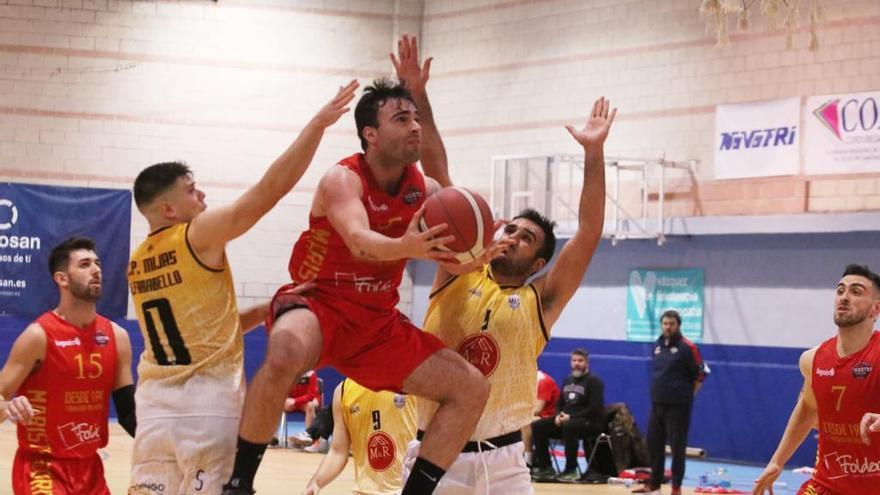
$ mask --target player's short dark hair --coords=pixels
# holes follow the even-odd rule
[[[867,265],[850,264],[846,266],[842,277],[850,275],[855,275],[864,277],[870,280],[874,286],[875,294],[880,295],[880,275],[871,271]]]
[[[548,263],[551,259],[555,251],[556,241],[554,230],[556,222],[550,220],[531,207],[523,210],[513,218],[516,219],[523,218],[532,222],[539,226],[544,233],[544,244],[538,249],[537,257],[542,258]]]
[[[79,250],[86,250],[95,251],[95,243],[92,239],[84,237],[71,237],[57,245],[51,250],[48,261],[48,265],[50,276],[59,271],[66,271],[70,260],[70,253]]]
[[[149,204],[160,195],[165,192],[174,185],[178,178],[191,175],[191,169],[183,162],[174,161],[158,163],[150,166],[141,171],[135,179],[133,190],[134,199],[137,206],[140,209]]]
[[[571,355],[574,356],[574,355],[578,355],[584,358],[584,359],[588,359],[589,357],[589,353],[586,349],[582,348],[576,348],[571,351]]]
[[[415,104],[413,97],[403,81],[389,78],[381,78],[373,81],[372,85],[366,87],[356,106],[354,115],[359,139],[363,150],[367,151],[367,142],[363,135],[364,127],[379,127],[378,116],[379,109],[390,99],[396,99],[408,101]]]

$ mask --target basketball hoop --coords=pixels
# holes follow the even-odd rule
[[[753,11],[759,9],[765,20],[766,31],[774,31],[784,27],[786,34],[786,49],[793,49],[793,33],[799,26],[801,5],[809,1],[810,33],[811,37],[808,49],[816,52],[819,48],[818,34],[819,24],[824,21],[825,13],[821,0],[703,0],[698,12],[707,20],[707,32],[711,31],[716,34],[717,46],[727,46],[730,41],[727,20],[736,15],[738,31],[747,32],[751,24],[750,16]]]

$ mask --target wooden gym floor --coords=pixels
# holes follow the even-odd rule
[[[257,478],[256,487],[258,495],[299,495],[321,460],[322,455],[305,453],[290,449],[269,449],[263,461]],[[133,441],[116,423],[111,423],[111,432],[109,444],[104,453],[105,474],[111,491],[114,495],[125,495],[128,484],[131,452]],[[17,443],[14,425],[5,421],[0,427],[0,495],[12,494],[10,478],[11,468]],[[614,494],[621,495],[628,494],[630,490],[619,486],[597,485],[534,484],[536,495],[565,494],[595,495]],[[321,491],[321,495],[350,495],[353,482],[353,463],[349,462],[344,472],[331,484]],[[692,489],[685,488],[684,494],[694,493]],[[669,488],[665,487],[665,493],[669,493]]]

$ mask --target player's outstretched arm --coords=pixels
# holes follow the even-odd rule
[[[253,330],[268,317],[270,309],[270,302],[267,302],[255,305],[247,308],[239,312],[239,316],[242,332],[245,334]]]
[[[579,131],[568,125],[567,130],[584,149],[584,165],[583,186],[579,202],[578,217],[578,226],[575,233],[562,249],[558,258],[545,277],[536,284],[540,290],[546,325],[552,326],[580,284],[601,238],[604,220],[605,192],[604,144],[617,112],[617,108],[611,109],[609,100],[602,97],[595,102],[588,120]]]
[[[435,237],[447,228],[447,224],[439,224],[424,232],[419,231],[418,224],[424,209],[414,215],[404,235],[398,238],[392,238],[371,230],[367,213],[361,199],[363,193],[360,179],[352,172],[343,166],[336,166],[325,175],[319,184],[316,200],[316,212],[325,214],[333,227],[339,233],[349,250],[359,258],[373,260],[395,260],[413,258],[443,261],[450,261],[454,259],[453,255],[439,251],[438,248],[454,240],[453,236]]]
[[[22,384],[39,363],[45,359],[46,341],[45,333],[38,324],[30,324],[15,341],[5,364],[0,372],[0,422],[8,419],[12,421],[27,424],[33,419],[35,412],[26,396],[14,396]]]
[[[773,484],[779,477],[785,464],[804,440],[816,423],[818,417],[817,406],[809,378],[812,368],[812,363],[817,348],[813,348],[800,355],[799,366],[802,374],[805,378],[804,384],[780,442],[770,461],[756,480],[753,495],[773,494]]]
[[[419,122],[422,129],[421,163],[426,175],[434,179],[444,188],[453,185],[448,173],[448,162],[445,148],[434,118],[432,108],[427,95],[426,84],[430,77],[430,69],[432,61],[432,57],[427,58],[422,65],[419,61],[417,37],[404,34],[398,42],[398,53],[396,57],[392,52],[390,57],[398,78],[405,82],[413,97],[418,111]]]
[[[342,382],[334,390],[332,402],[332,408],[334,423],[331,442],[329,450],[318,467],[302,495],[317,495],[321,489],[338,477],[343,470],[347,462],[351,447],[350,434],[344,422],[342,414]]]
[[[113,328],[116,339],[117,357],[117,368],[113,386],[112,397],[117,413],[118,422],[129,435],[134,437],[136,430],[136,411],[134,395],[135,390],[131,366],[132,362],[132,351],[128,332],[120,326],[114,323]]]
[[[248,189],[243,195],[231,204],[204,211],[192,221],[189,231],[189,241],[199,254],[221,252],[226,243],[242,235],[248,230],[286,195],[304,174],[316,151],[326,128],[334,123],[349,110],[348,105],[353,100],[358,84],[355,80],[341,87],[334,98],[328,103],[311,119],[291,146],[278,158],[272,164],[257,184]]]

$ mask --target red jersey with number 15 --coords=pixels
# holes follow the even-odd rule
[[[19,449],[28,452],[46,454],[60,458],[90,458],[98,449],[107,445],[108,433],[109,400],[115,380],[118,360],[114,330],[110,321],[99,315],[91,324],[82,329],[75,327],[51,311],[43,314],[36,321],[46,334],[46,349],[45,358],[37,370],[24,381],[17,394],[27,397],[36,413],[29,425],[17,424]]]
[[[289,265],[289,272],[294,282],[301,283],[311,280],[316,282],[316,296],[333,304],[342,311],[348,306],[386,313],[395,307],[399,299],[398,289],[407,260],[380,261],[357,258],[349,249],[327,218],[310,215],[309,230],[303,232],[294,246]],[[339,164],[354,172],[361,180],[363,192],[361,200],[367,213],[371,230],[391,238],[398,238],[403,236],[413,216],[424,202],[426,194],[425,180],[419,169],[413,164],[406,165],[397,193],[392,196],[379,187],[372,174],[364,155],[358,153],[341,160]]]
[[[848,495],[880,494],[880,441],[876,440],[869,445],[864,444],[859,435],[859,424],[864,412],[880,412],[880,332],[874,332],[868,343],[861,351],[845,357],[839,357],[837,350],[837,336],[822,343],[814,356],[811,381],[818,407],[819,431],[819,442],[816,471],[813,477],[815,481],[837,493]]]

